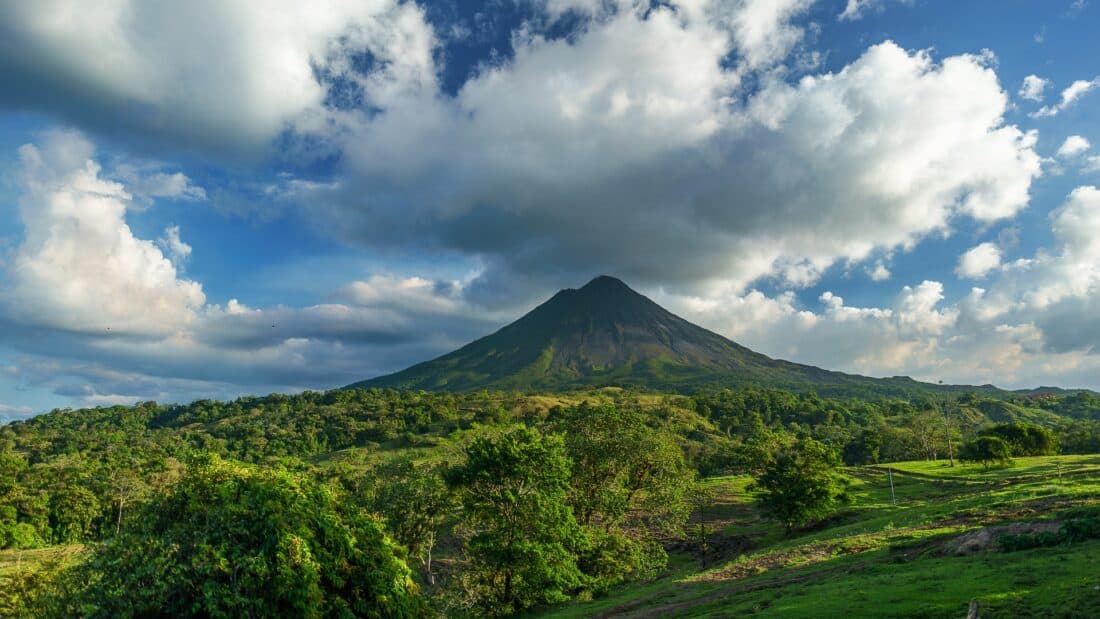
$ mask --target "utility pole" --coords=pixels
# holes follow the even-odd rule
[[[893,480],[892,479],[892,466],[887,468],[889,482],[891,493],[892,505],[896,508],[896,498]]]

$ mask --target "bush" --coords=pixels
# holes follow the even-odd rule
[[[1047,532],[1035,534],[1004,535],[998,538],[997,542],[1000,548],[1006,552],[1012,552],[1040,547],[1046,547],[1059,545],[1063,542],[1063,538],[1059,533]]]
[[[1059,533],[1068,542],[1077,542],[1100,538],[1100,518],[1094,517],[1067,519],[1061,527]]]
[[[1020,423],[1005,423],[995,425],[982,431],[981,434],[985,436],[1000,438],[1008,444],[1011,456],[1020,457],[1050,455],[1058,452],[1058,442],[1056,437],[1051,431],[1037,425]]]
[[[1055,546],[1064,543],[1075,543],[1100,538],[1100,518],[1093,516],[1087,517],[1071,518],[1064,521],[1057,533],[1047,532],[1035,534],[1007,535],[999,537],[997,541],[1002,550],[1006,552],[1011,552],[1041,547]]]
[[[424,614],[417,591],[400,551],[371,517],[343,511],[343,502],[334,490],[303,475],[280,468],[270,470],[256,469],[206,456],[193,462],[173,491],[148,503],[124,528],[122,533],[95,549],[90,559],[69,573],[68,592],[59,594],[53,613],[97,617],[138,616],[285,616],[308,617],[335,616],[413,617]]]
[[[1011,455],[1011,447],[1005,440],[995,436],[980,436],[962,445],[959,454],[959,459],[965,462],[981,463],[985,468],[993,464],[1008,466],[1012,464]]]

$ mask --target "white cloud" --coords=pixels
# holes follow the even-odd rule
[[[1042,310],[1065,299],[1090,297],[1100,287],[1100,190],[1092,186],[1080,186],[1071,192],[1063,205],[1051,213],[1051,227],[1056,243],[1052,248],[1039,250],[1032,258],[1020,260],[1005,265],[1005,275],[990,290],[990,297],[1015,300],[1019,307],[1031,310]]]
[[[1031,180],[1041,173],[1033,134],[1002,123],[1008,99],[984,56],[959,55],[936,63],[927,52],[907,52],[891,42],[878,45],[837,73],[808,76],[791,85],[762,73],[762,87],[741,106],[729,98],[740,89],[740,73],[722,60],[737,47],[723,28],[731,21],[707,21],[659,7],[644,15],[628,11],[590,24],[576,39],[548,41],[537,38],[518,40],[514,61],[487,69],[465,84],[454,101],[423,93],[398,106],[349,122],[345,135],[345,181],[339,189],[302,196],[316,217],[352,240],[372,244],[427,242],[485,260],[484,280],[500,283],[537,274],[551,283],[568,283],[596,272],[615,272],[633,281],[732,282],[742,286],[769,275],[806,286],[837,260],[863,260],[874,251],[910,246],[961,216],[985,222],[1011,217],[1028,203]]]
[[[17,248],[11,265],[11,289],[4,302],[9,314],[26,323],[84,332],[152,335],[169,333],[192,322],[206,300],[200,284],[179,278],[172,262],[151,242],[136,238],[124,219],[132,198],[122,185],[100,178],[100,167],[93,159],[93,145],[74,132],[56,131],[46,135],[39,146],[27,145],[20,148],[24,193],[20,200],[20,211],[25,230],[22,244]]]
[[[868,269],[868,275],[872,281],[879,282],[889,280],[891,277],[891,272],[882,261],[877,261],[873,269]]]
[[[401,279],[383,275],[375,275],[364,281],[357,281],[350,284],[343,290],[343,295],[349,303],[361,306],[376,306],[400,309],[415,309],[423,312],[456,313],[462,309],[464,302],[461,295],[463,286],[460,282],[440,283],[417,277]]]
[[[741,0],[731,3],[714,2],[709,3],[714,11],[731,27],[736,47],[739,53],[743,69],[754,70],[768,67],[784,59],[791,50],[804,36],[803,29],[792,24],[792,19],[809,8],[815,0]],[[681,2],[680,6],[691,6],[691,2]]]
[[[773,298],[756,291],[706,298],[656,294],[656,298],[686,317],[764,353],[822,367],[873,376],[908,375],[920,380],[958,384],[993,384],[1007,388],[1035,387],[1040,385],[1095,386],[1100,364],[1100,355],[1090,354],[1081,337],[1084,316],[1079,316],[1061,331],[1036,319],[1039,314],[987,310],[993,306],[985,290],[977,288],[956,304],[947,304],[941,283],[928,281],[902,288],[893,302],[883,307],[849,306],[842,297],[828,291],[820,296],[818,310],[802,309],[789,291]],[[1073,346],[1061,347],[1052,336],[1073,340]]]
[[[1100,76],[1091,80],[1078,80],[1074,82],[1068,87],[1063,90],[1061,94],[1061,100],[1057,104],[1043,107],[1029,115],[1034,118],[1049,117],[1053,117],[1069,108],[1086,94],[1098,86],[1100,86]]]
[[[1057,156],[1064,158],[1071,158],[1088,151],[1091,146],[1090,142],[1085,138],[1079,135],[1072,135],[1067,137],[1057,151]]]
[[[166,198],[190,201],[204,201],[207,197],[204,188],[195,184],[190,178],[181,172],[165,172],[156,164],[137,165],[124,163],[111,170],[109,175],[112,180],[117,180],[126,186],[128,191],[135,199],[148,202],[161,198]]]
[[[21,149],[23,190],[19,209],[26,231],[1,279],[0,327],[5,343],[27,355],[13,368],[17,380],[34,383],[85,405],[162,398],[180,399],[263,390],[293,390],[335,387],[442,353],[501,324],[499,315],[470,305],[464,298],[465,283],[377,275],[348,284],[330,295],[336,302],[297,307],[251,308],[233,298],[225,306],[207,303],[200,283],[181,278],[176,266],[193,253],[181,238],[179,226],[168,226],[157,243],[137,238],[125,219],[132,202],[126,186],[102,178],[91,144],[77,132],[56,131]]]
[[[882,11],[887,0],[847,0],[844,10],[836,17],[840,21],[856,21],[864,17],[871,12],[878,11]],[[913,5],[913,0],[898,0],[905,5]]]
[[[984,277],[991,271],[1000,267],[1002,252],[994,243],[986,242],[974,247],[965,252],[960,258],[955,272],[960,278],[979,279]]]
[[[1045,89],[1050,85],[1050,81],[1033,74],[1025,77],[1017,94],[1021,98],[1033,101],[1042,101]]]
[[[181,240],[179,226],[170,226],[165,229],[164,236],[158,240],[158,244],[167,252],[173,263],[177,265],[187,259],[190,255],[192,251],[192,247]]]
[[[368,52],[387,67],[372,84],[372,95],[385,99],[404,80],[435,80],[430,67],[434,37],[416,3],[393,0],[340,0],[256,2],[245,0],[198,0],[191,2],[151,4],[134,0],[113,0],[96,4],[94,10],[79,0],[44,0],[29,3],[0,3],[0,34],[6,41],[0,66],[0,87],[14,90],[13,97],[58,111],[69,118],[108,129],[124,127],[204,147],[259,148],[293,123],[308,122],[325,101],[326,89],[314,73],[319,68],[333,76],[346,73],[348,52]],[[36,87],[24,87],[32,79]]]

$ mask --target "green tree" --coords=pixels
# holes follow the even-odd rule
[[[1006,466],[1011,464],[1012,448],[1010,444],[998,436],[979,436],[965,443],[961,449],[959,456],[961,461],[980,463],[987,468],[994,464]]]
[[[861,465],[879,462],[882,445],[882,434],[875,428],[865,428],[844,446],[843,460],[850,465]]]
[[[560,423],[573,465],[569,500],[578,521],[586,529],[591,544],[581,558],[582,570],[594,578],[592,584],[598,589],[604,589],[632,575],[648,576],[667,563],[667,555],[656,539],[662,535],[682,535],[684,525],[692,511],[691,497],[695,482],[695,472],[685,463],[684,454],[673,434],[647,425],[648,416],[636,410],[603,403],[600,407],[582,406],[571,411]]]
[[[826,517],[835,511],[840,503],[847,500],[845,489],[847,480],[836,472],[837,458],[835,452],[816,440],[805,438],[788,447],[782,448],[773,454],[765,471],[756,477],[757,501],[767,516],[782,523],[788,534],[796,527]]]
[[[583,575],[577,567],[575,549],[584,543],[582,532],[567,504],[571,466],[561,436],[543,435],[532,429],[517,429],[496,437],[478,437],[466,449],[467,463],[449,471],[448,482],[459,491],[464,511],[464,524],[470,532],[466,545],[469,563],[466,573],[468,591],[481,611],[491,614],[506,614],[538,604],[565,601],[583,582]]]
[[[439,471],[429,465],[417,465],[407,459],[400,459],[377,470],[377,476],[381,481],[380,487],[376,489],[372,502],[373,509],[385,519],[388,531],[420,561],[429,583],[434,584],[434,575],[432,571],[432,555],[441,527],[454,510],[455,502],[453,494],[445,483]]]
[[[646,414],[606,404],[596,407],[579,406],[562,425],[569,456],[573,460],[570,500],[579,523],[583,525],[598,525],[606,530],[622,527],[635,529],[652,524],[669,532],[679,532],[691,509],[689,497],[695,475],[687,465],[674,434],[647,426]]]
[[[62,543],[70,543],[82,541],[91,537],[93,523],[100,513],[100,505],[95,495],[87,489],[78,485],[65,485],[58,489],[51,497],[51,526],[55,541]]]
[[[1058,449],[1058,443],[1057,438],[1051,431],[1037,425],[1022,423],[1005,423],[992,426],[982,431],[982,435],[999,437],[1007,443],[1011,450],[1011,455],[1019,457],[1049,455],[1057,453]]]
[[[283,468],[257,469],[204,455],[193,462],[174,490],[138,508],[116,536],[94,550],[89,560],[74,570],[68,592],[53,600],[55,613],[99,617],[150,616],[180,616],[409,617],[423,615],[417,591],[398,549],[372,517],[342,510],[344,502],[333,488]]]

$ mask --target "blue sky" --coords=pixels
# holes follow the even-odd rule
[[[610,272],[684,316],[769,355],[855,372],[1018,388],[1050,384],[1099,388],[1100,224],[1099,7],[1081,0],[941,3],[924,0],[588,0],[201,2],[158,7],[128,0],[94,3],[54,0],[0,8],[0,418],[17,418],[52,408],[329,388],[390,371],[441,353],[507,323],[555,291]]]

